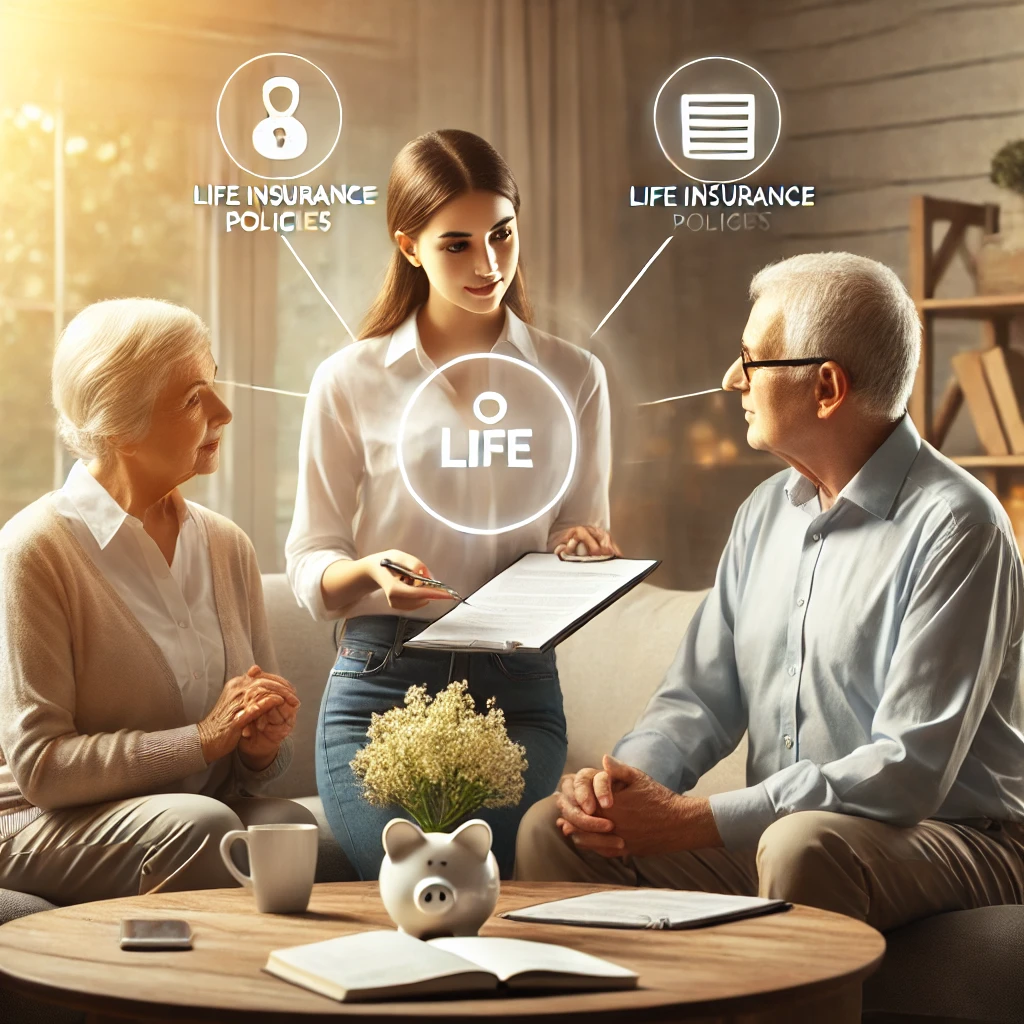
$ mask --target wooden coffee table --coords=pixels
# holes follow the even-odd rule
[[[802,906],[781,913],[689,931],[634,931],[527,924],[492,918],[480,933],[564,944],[624,964],[640,973],[640,987],[636,991],[343,1005],[261,972],[270,950],[391,925],[380,901],[376,883],[335,883],[316,886],[307,914],[285,917],[258,914],[249,891],[235,889],[153,895],[84,904],[32,915],[0,926],[0,987],[89,1011],[91,1020],[234,1021],[317,1021],[344,1017],[360,1022],[487,1017],[511,1021],[567,1021],[584,1015],[602,1021],[728,1020],[732,1022],[825,1021],[831,1024],[858,1023],[860,982],[880,964],[886,943],[877,931],[852,919]],[[118,948],[119,921],[127,917],[180,917],[191,922],[195,949],[182,952],[124,952]],[[510,883],[503,886],[498,912],[608,887],[554,883]]]

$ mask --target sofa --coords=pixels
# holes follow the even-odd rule
[[[989,1024],[1024,1024],[1024,905],[945,913],[887,934],[887,953],[880,970],[864,984],[864,1020],[879,1024],[974,1021]],[[673,591],[643,583],[557,648],[557,661],[563,689],[569,741],[567,769],[594,764],[634,722],[661,681],[689,621],[705,593]],[[314,735],[321,694],[335,656],[334,623],[315,622],[297,604],[283,574],[263,577],[268,615],[281,670],[295,684],[304,704],[294,736],[295,754],[290,771],[271,786],[270,793],[299,800],[313,811],[321,825],[318,881],[336,881],[354,878],[350,865],[328,830],[315,788]],[[744,786],[746,741],[701,779],[693,792],[702,795]],[[0,912],[10,917],[40,909],[38,899],[0,892]],[[33,901],[30,910],[18,901]]]

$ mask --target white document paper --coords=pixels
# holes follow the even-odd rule
[[[511,920],[544,923],[647,929],[672,929],[693,927],[754,916],[787,908],[788,904],[782,900],[691,891],[638,888],[634,889],[604,891],[538,905],[502,914]]]
[[[657,566],[657,561],[618,558],[601,562],[564,562],[554,554],[530,553],[521,558],[411,640],[404,646],[432,649],[537,650],[587,616],[592,610]]]

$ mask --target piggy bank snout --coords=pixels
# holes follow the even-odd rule
[[[413,902],[418,909],[427,915],[439,915],[448,912],[455,907],[456,899],[456,891],[447,880],[436,876],[423,879],[413,889]]]

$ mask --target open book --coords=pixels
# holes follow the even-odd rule
[[[423,649],[539,652],[551,649],[639,583],[659,566],[660,561],[618,558],[599,562],[565,562],[553,554],[528,553],[403,645]]]
[[[789,908],[790,904],[783,900],[692,891],[639,888],[608,890],[541,904],[504,913],[502,917],[521,922],[641,929],[681,929],[699,927],[771,913]]]
[[[558,945],[494,937],[437,938],[424,942],[402,932],[381,930],[360,933],[271,952],[264,970],[283,979],[342,1002],[373,1001],[450,994],[494,991],[502,987],[510,989],[598,990],[636,988],[638,975],[631,970],[593,956]]]

